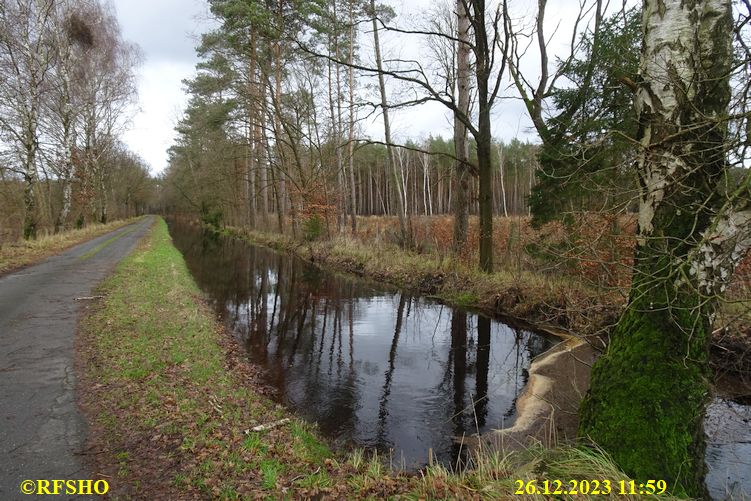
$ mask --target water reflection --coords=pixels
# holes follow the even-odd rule
[[[508,426],[513,422],[515,401],[525,385],[530,359],[550,347],[549,339],[492,320],[368,282],[326,272],[301,260],[229,239],[204,238],[198,229],[172,221],[169,230],[200,287],[209,295],[218,313],[246,346],[250,360],[263,367],[267,382],[276,388],[280,399],[317,424],[323,432],[338,440],[392,452],[393,462],[411,469],[425,464],[430,449],[438,460],[448,463],[456,460],[460,451],[452,437]]]

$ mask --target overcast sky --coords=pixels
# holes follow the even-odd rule
[[[124,38],[139,45],[145,58],[139,69],[139,101],[134,107],[130,126],[124,137],[126,144],[146,161],[154,174],[161,172],[167,165],[167,150],[173,142],[175,125],[187,103],[187,97],[183,91],[181,81],[192,76],[197,62],[194,49],[198,36],[212,27],[205,0],[112,0],[121,26]],[[398,140],[423,138],[429,134],[451,136],[450,116],[444,107],[436,103],[394,114],[393,127]],[[531,124],[520,101],[512,99],[503,99],[494,109],[493,136],[506,140],[516,137],[535,141],[536,135],[530,129]],[[578,0],[558,0],[549,4],[548,15],[549,32],[554,32],[556,23],[561,23],[558,32],[568,37],[567,23],[573,22]],[[436,2],[429,0],[397,0],[389,3],[395,5],[399,19],[421,19],[424,10]],[[384,51],[392,57],[401,56],[414,49],[398,39],[384,36]],[[383,133],[380,116],[375,116],[362,125],[366,134],[374,138]],[[534,72],[535,60],[533,55],[526,60]],[[563,36],[557,46],[559,51],[564,44]],[[550,50],[557,50],[554,43]],[[535,14],[530,10],[530,18]]]
[[[129,129],[124,138],[127,145],[148,163],[153,173],[161,172],[167,165],[167,150],[174,140],[174,127],[187,102],[187,98],[182,89],[181,80],[192,76],[197,59],[195,53],[196,37],[210,26],[207,20],[205,2],[201,0],[113,0],[114,5],[124,38],[139,45],[144,53],[144,62],[138,69],[139,79],[138,83],[139,97]]]

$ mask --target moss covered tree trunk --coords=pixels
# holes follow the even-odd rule
[[[626,472],[640,481],[665,479],[673,492],[703,497],[704,457],[703,415],[709,396],[708,346],[717,297],[728,274],[718,273],[733,260],[719,241],[716,233],[725,202],[718,187],[727,171],[725,142],[731,56],[732,19],[729,0],[644,0],[644,40],[636,101],[641,149],[637,165],[641,191],[635,268],[628,306],[613,331],[608,351],[593,368],[591,389],[581,408],[581,433],[603,447]]]

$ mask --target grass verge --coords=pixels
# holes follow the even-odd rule
[[[601,454],[563,447],[554,450],[534,449],[503,455],[480,451],[471,470],[456,474],[436,465],[414,476],[388,470],[378,456],[355,451],[345,456],[331,452],[314,428],[266,398],[258,375],[242,356],[242,349],[220,326],[203,300],[179,253],[171,243],[165,223],[160,219],[138,248],[99,289],[104,299],[90,308],[82,322],[78,340],[79,396],[90,425],[88,457],[93,473],[108,479],[114,498],[153,499],[383,499],[550,499],[544,495],[514,495],[519,481],[552,479],[611,480],[612,494],[591,496],[596,499],[629,499],[616,493],[618,480],[628,480]],[[263,431],[251,431],[254,427],[288,418],[283,424]]]
[[[135,218],[130,219],[117,221],[106,224],[93,224],[82,229],[71,230],[54,235],[46,236],[34,240],[17,242],[0,246],[0,276],[22,267],[34,264],[48,257],[59,253],[75,245],[89,240],[134,222]]]

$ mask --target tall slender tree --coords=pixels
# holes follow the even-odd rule
[[[467,127],[460,118],[459,114],[454,114],[454,121],[455,175],[456,185],[454,204],[454,237],[453,244],[455,252],[460,252],[462,247],[467,242],[468,222],[469,182],[470,177],[467,138]],[[459,111],[466,116],[470,116],[470,78],[471,74],[470,57],[471,48],[470,39],[470,25],[465,0],[456,0],[457,27],[456,56],[456,82],[457,104]]]
[[[380,101],[383,116],[385,141],[387,146],[388,154],[386,159],[387,169],[389,165],[393,177],[393,181],[397,195],[397,208],[401,239],[402,245],[408,246],[412,246],[412,236],[406,212],[406,192],[404,194],[402,172],[397,168],[396,159],[396,155],[392,140],[388,98],[387,98],[379,35],[378,17],[377,13],[375,0],[370,0],[370,7],[372,18],[375,58],[379,85]]]

